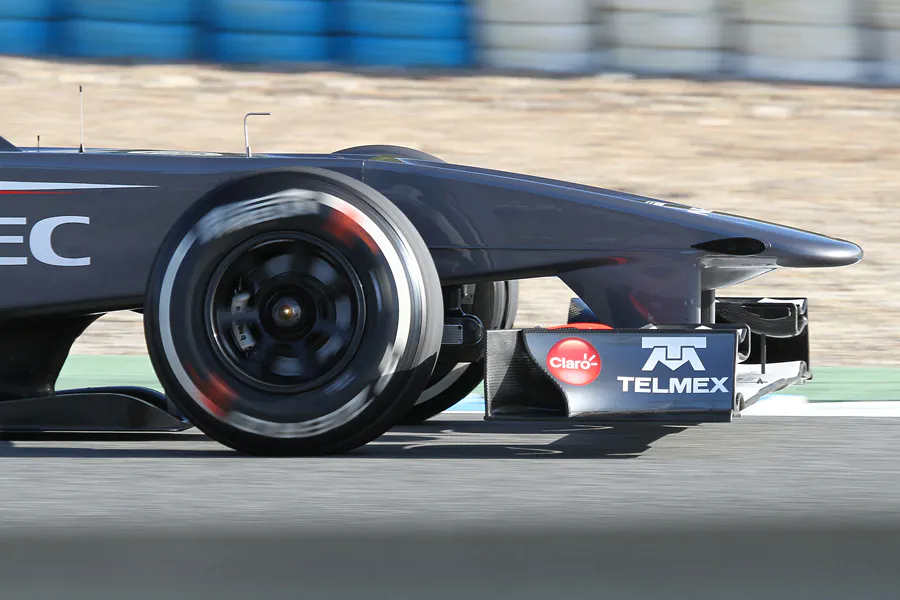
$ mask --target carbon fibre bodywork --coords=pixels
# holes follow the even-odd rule
[[[0,429],[178,430],[191,426],[166,397],[151,391],[120,388],[69,391],[61,402],[55,381],[75,339],[103,312],[143,309],[151,268],[163,240],[183,214],[213,188],[243,175],[296,167],[317,167],[349,176],[380,192],[403,212],[422,237],[435,263],[441,284],[452,291],[463,284],[558,276],[580,297],[569,322],[598,321],[623,331],[659,325],[689,331],[708,325],[731,330],[744,374],[727,369],[728,389],[704,417],[726,418],[763,393],[809,378],[805,302],[746,299],[716,302],[716,291],[782,267],[807,268],[851,265],[862,258],[862,249],[850,242],[789,227],[574,183],[433,161],[354,153],[254,155],[191,152],[17,148],[0,137],[0,323],[0,401]],[[514,350],[539,334],[488,332],[487,353],[489,417],[603,414],[624,402],[629,416],[640,410],[658,417],[692,408],[623,395],[600,379],[604,394],[582,390],[558,396],[536,393],[548,386],[563,390],[544,375],[509,377],[516,365],[535,375],[546,361],[540,351],[528,360]],[[664,384],[656,372],[652,390],[683,389],[695,377]],[[766,375],[767,352],[792,371]],[[634,382],[651,381],[647,373],[635,371]],[[633,366],[645,359],[643,347],[632,358]],[[501,351],[490,353],[492,333]]]
[[[430,249],[443,284],[559,275],[604,323],[619,327],[634,327],[652,323],[701,323],[709,301],[708,291],[732,285],[781,267],[821,267],[851,265],[862,258],[862,250],[851,242],[764,222],[572,183],[458,165],[377,156],[293,154],[253,156],[201,153],[51,149],[19,149],[0,146],[0,192],[3,196],[3,241],[21,236],[23,243],[0,243],[0,259],[18,257],[29,260],[0,267],[5,290],[0,295],[0,313],[9,316],[40,314],[72,314],[141,308],[149,270],[160,242],[180,215],[206,191],[238,175],[256,171],[301,166],[333,170],[363,181],[393,201],[415,225]],[[27,257],[29,248],[63,258],[82,259],[81,266],[57,266]],[[73,218],[43,229],[42,239],[30,240],[31,228],[40,221],[65,216]]]

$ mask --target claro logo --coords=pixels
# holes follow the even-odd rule
[[[66,224],[78,224],[87,225],[91,223],[89,217],[83,216],[55,216],[36,221],[28,233],[28,245],[31,257],[44,264],[63,267],[71,267],[90,266],[91,260],[90,256],[80,257],[65,257],[60,255],[54,250],[52,240],[54,231],[60,226]],[[28,225],[26,217],[0,217],[0,244],[25,244],[25,235],[6,235],[12,226],[20,228]],[[28,256],[1,256],[0,261],[0,266],[19,266],[28,264]]]
[[[567,384],[581,386],[589,384],[596,380],[601,370],[601,360],[595,347],[583,339],[575,337],[559,340],[549,351],[547,357],[547,365],[550,372],[554,377]]]

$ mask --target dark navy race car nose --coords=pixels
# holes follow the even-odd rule
[[[821,266],[848,266],[861,261],[864,253],[861,247],[856,244],[849,241],[837,239],[831,239],[827,249],[826,249],[819,255],[823,263]]]
[[[854,243],[844,240],[806,232],[773,243],[771,251],[777,258],[777,265],[785,267],[808,268],[849,266],[860,262],[863,257],[863,251],[861,247]]]

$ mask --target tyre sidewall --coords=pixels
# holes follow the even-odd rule
[[[416,315],[441,308],[427,305],[425,280],[437,273],[422,273],[420,261],[384,206],[371,203],[371,190],[350,179],[306,169],[255,174],[218,188],[190,207],[160,248],[148,292],[148,344],[152,345],[151,359],[173,401],[197,427],[229,446],[268,453],[335,451],[356,445],[393,414],[403,414],[407,388],[430,374],[435,356],[428,356],[428,329]],[[294,407],[294,412],[263,419],[248,408],[272,400],[272,396],[248,385],[223,368],[203,319],[206,281],[223,257],[243,241],[279,230],[317,235],[342,250],[364,282],[367,314],[361,345],[345,373],[318,389],[277,398],[279,405]],[[355,238],[323,233],[322,224],[331,222],[338,209],[353,215],[354,222],[363,224]],[[274,204],[243,205],[240,211],[234,211],[236,204],[275,195]],[[287,201],[281,194],[290,188],[305,192]],[[222,401],[234,403],[231,411],[223,415]]]
[[[422,401],[422,395],[400,422],[408,425],[421,423],[452,407],[465,398],[483,381],[486,358],[467,364],[442,364],[439,358],[433,374],[423,392],[424,397],[435,386],[442,385],[442,380],[453,375],[454,370],[462,368],[462,372],[457,371],[452,382],[436,394]],[[483,319],[484,329],[508,329],[513,326],[518,306],[518,280],[489,282],[477,284],[476,293],[476,301],[472,312]],[[478,296],[479,288],[482,294]]]

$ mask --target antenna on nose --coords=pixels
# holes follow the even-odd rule
[[[246,114],[243,119],[244,127],[244,133],[245,149],[246,157],[250,158],[252,155],[251,147],[249,141],[249,137],[247,121],[248,117],[253,116],[269,116],[272,114],[268,112],[252,112]]]
[[[84,153],[84,131],[83,124],[84,126],[83,111],[83,89],[82,85],[79,85],[80,116],[80,140],[79,153]]]

